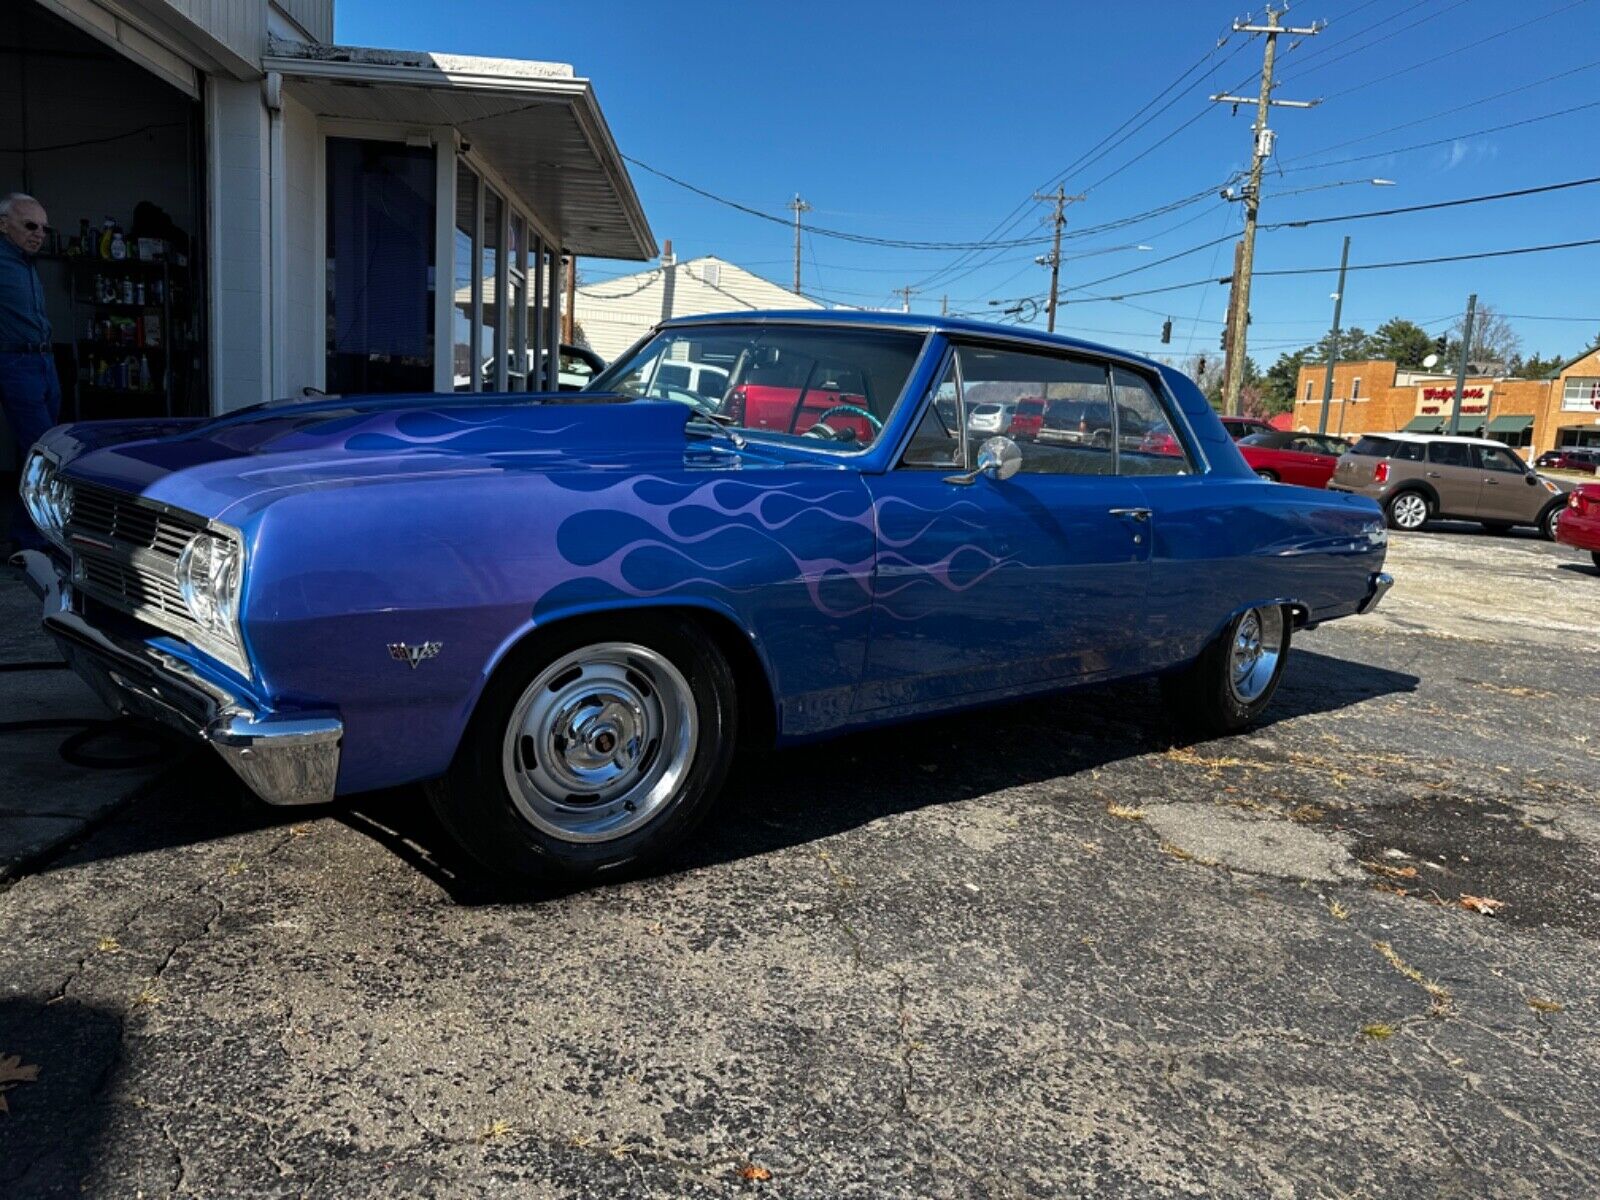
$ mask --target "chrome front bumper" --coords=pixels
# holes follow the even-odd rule
[[[68,664],[113,711],[154,720],[210,744],[258,797],[272,805],[322,804],[333,799],[344,727],[338,717],[325,713],[264,711],[254,700],[198,673],[189,663],[144,641],[114,636],[91,625],[74,608],[71,586],[52,559],[38,551],[23,551],[20,557],[29,587],[43,601],[43,626],[55,639]]]
[[[1369,592],[1358,608],[1356,613],[1363,615],[1370,613],[1377,607],[1394,583],[1393,577],[1388,572],[1377,572],[1372,575],[1369,582]]]

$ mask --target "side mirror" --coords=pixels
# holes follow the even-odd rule
[[[1536,485],[1539,481],[1537,474],[1531,470],[1526,474],[1525,479],[1526,483],[1530,486]]]
[[[1022,465],[1022,452],[1014,441],[1004,436],[996,436],[987,439],[980,445],[974,469],[967,473],[945,477],[944,482],[965,486],[971,485],[982,475],[998,481],[1004,481],[1015,475]]]

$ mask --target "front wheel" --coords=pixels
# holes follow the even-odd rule
[[[662,856],[700,821],[726,777],[737,733],[734,682],[726,659],[709,639],[679,619],[652,617],[582,623],[536,638],[515,650],[489,683],[449,773],[428,787],[430,802],[449,834],[497,878],[572,884],[638,867]]]
[[[1400,492],[1390,498],[1385,509],[1388,522],[1391,528],[1409,531],[1420,530],[1431,514],[1428,498],[1418,491],[1409,490]]]
[[[1549,505],[1540,516],[1538,528],[1541,534],[1547,541],[1556,541],[1559,524],[1564,506],[1562,502],[1558,501]]]
[[[1279,482],[1279,478],[1277,474],[1269,469],[1262,468],[1254,471],[1258,478],[1268,482]]]
[[[1231,734],[1247,727],[1264,711],[1279,684],[1289,648],[1292,622],[1287,608],[1277,605],[1250,609],[1236,616],[1193,665],[1182,672],[1162,679],[1163,697],[1172,716],[1181,723],[1207,735]]]

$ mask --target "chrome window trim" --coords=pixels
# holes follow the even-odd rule
[[[956,377],[957,410],[958,418],[957,440],[960,448],[960,461],[955,469],[965,471],[969,467],[965,427],[966,415],[963,380],[955,345],[947,340],[944,353],[937,366],[930,385],[918,405],[916,413],[909,423],[893,456],[891,470],[929,471],[951,471],[951,466],[920,466],[906,463],[904,459],[920,425],[923,415],[933,403],[938,389],[953,365]]]

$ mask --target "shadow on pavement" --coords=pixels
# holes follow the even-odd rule
[[[714,811],[684,847],[647,874],[665,874],[735,860],[825,838],[894,814],[955,802],[1106,765],[1145,753],[1163,751],[1190,740],[1170,722],[1153,681],[1093,688],[865,732],[802,747],[741,756]],[[558,894],[547,888],[509,888],[484,883],[481,872],[457,853],[417,789],[352,798],[341,818],[428,875],[462,905],[531,902]],[[1415,691],[1417,676],[1304,650],[1293,650],[1285,678],[1258,731],[1284,720],[1341,709],[1375,697]]]
[[[112,1085],[119,1063],[123,1024],[115,1014],[66,999],[43,1002],[9,998],[0,1002],[0,1060],[16,1055],[19,1067],[37,1066],[36,1079],[16,1083],[3,1092],[8,1112],[0,1116],[0,1191],[12,1198],[78,1194],[78,1180],[92,1168],[103,1131],[109,1122]]]
[[[1587,564],[1576,562],[1565,562],[1558,564],[1558,569],[1565,571],[1593,577],[1600,577],[1600,565]]]
[[[1190,740],[1169,720],[1153,680],[1091,688],[863,732],[798,748],[741,755],[714,811],[692,840],[652,873],[674,872],[822,839],[896,813],[945,804],[1111,764],[1126,758],[1170,748]],[[549,889],[510,892],[482,884],[483,872],[461,858],[416,787],[365,794],[323,808],[272,808],[254,800],[221,761],[204,753],[188,760],[140,801],[136,818],[114,822],[34,872],[210,840],[331,816],[375,841],[438,883],[460,904],[499,903],[548,897]],[[1335,711],[1378,696],[1415,691],[1416,676],[1301,649],[1293,649],[1282,684],[1258,729],[1308,714]]]

